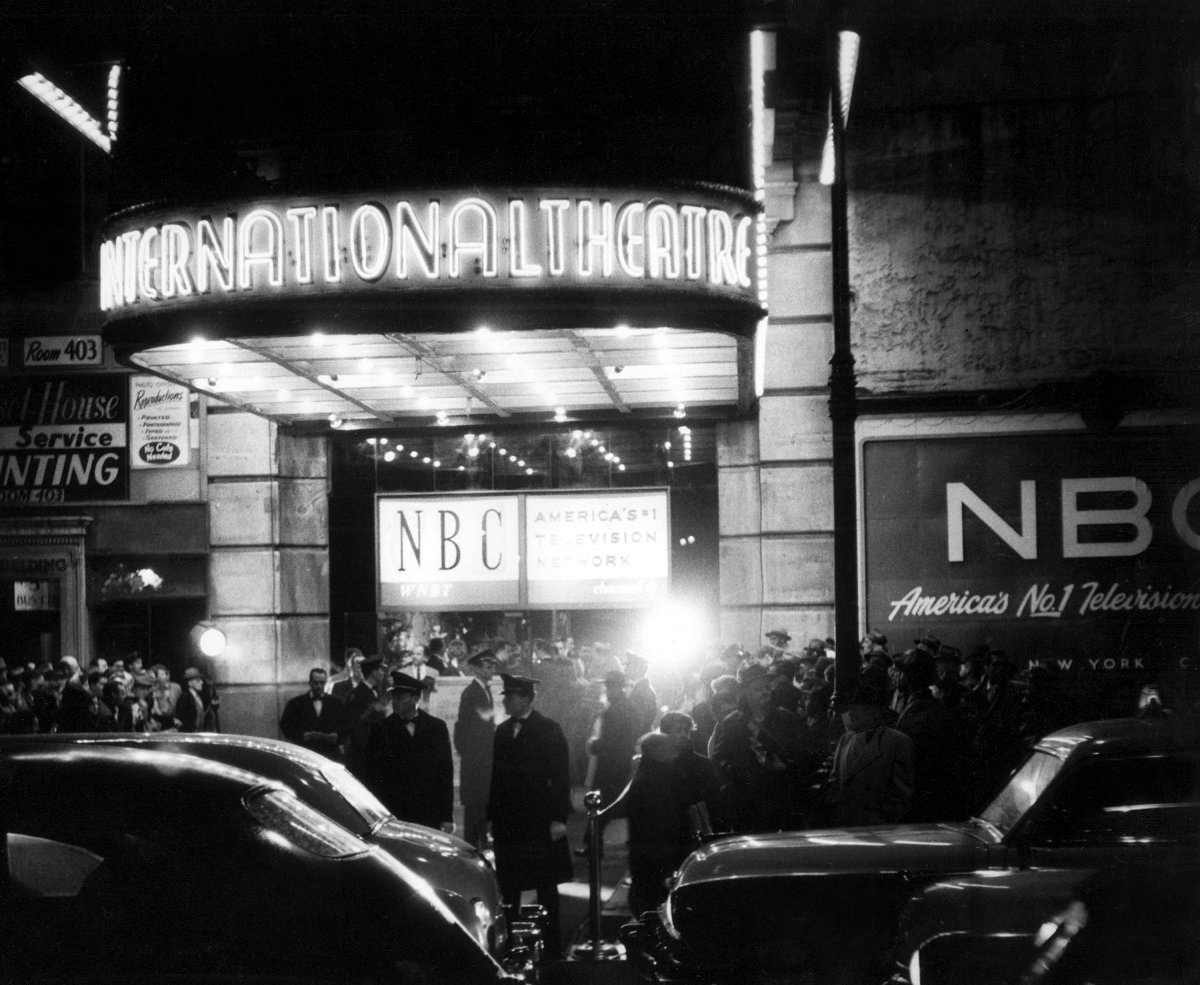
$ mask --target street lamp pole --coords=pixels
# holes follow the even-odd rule
[[[843,707],[854,689],[860,670],[857,553],[858,536],[855,424],[857,414],[855,364],[851,346],[851,293],[849,275],[847,190],[845,159],[846,114],[849,106],[849,78],[844,77],[843,42],[840,32],[840,17],[836,17],[831,39],[831,109],[833,164],[833,178],[830,190],[833,329],[829,409],[832,426],[834,557],[834,593],[836,654],[834,707]]]

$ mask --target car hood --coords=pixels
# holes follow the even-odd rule
[[[895,825],[737,836],[719,839],[692,853],[682,865],[674,886],[680,888],[716,881],[761,878],[776,879],[793,875],[839,872],[938,872],[971,871],[989,864],[991,839],[970,824]]]
[[[432,879],[440,889],[454,892],[468,900],[479,898],[490,905],[498,894],[494,872],[481,853],[461,839],[425,826],[389,819],[378,825],[369,836],[371,840],[417,874]]]
[[[487,948],[502,947],[505,937],[501,897],[495,873],[482,854],[462,839],[425,826],[391,819],[382,822],[371,832],[370,840],[420,878],[424,879],[450,909],[473,937]]]

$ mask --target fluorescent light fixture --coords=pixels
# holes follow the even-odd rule
[[[768,310],[768,237],[766,215],[766,182],[773,141],[773,115],[767,111],[765,95],[765,74],[776,67],[776,38],[773,32],[757,30],[750,33],[751,142],[752,174],[755,199],[759,206],[755,221],[756,276],[758,302],[764,312]],[[761,397],[765,389],[766,344],[769,320],[764,316],[758,323],[755,336],[754,383],[755,397]]]
[[[848,122],[852,91],[855,78],[861,38],[857,33],[850,31],[841,31],[838,36],[838,70],[841,93],[841,117],[843,128]],[[835,167],[833,140],[832,96],[831,96],[828,129],[823,149],[819,180],[821,184],[832,185],[835,179],[834,171]]]
[[[114,134],[107,132],[101,124],[76,101],[38,71],[19,78],[18,83],[40,101],[106,153],[111,153]],[[109,108],[110,118],[115,120],[116,108],[115,87],[111,85],[110,75]]]

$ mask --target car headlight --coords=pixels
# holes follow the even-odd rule
[[[660,908],[660,916],[663,929],[673,938],[678,940],[680,935],[674,924],[672,903],[673,897],[673,893],[668,893],[667,898]]]
[[[921,968],[920,953],[919,949],[913,953],[908,966],[909,979],[912,985],[921,985]]]

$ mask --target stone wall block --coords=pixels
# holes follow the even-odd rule
[[[207,417],[208,441],[208,473],[210,477],[233,476],[265,476],[273,474],[273,425],[265,419],[248,413],[209,413]]]
[[[824,388],[828,386],[830,374],[829,362],[833,354],[833,341],[832,324],[823,322],[818,324],[770,324],[768,327],[764,382],[765,390],[808,388]]]
[[[821,464],[799,466],[764,466],[761,471],[762,519],[763,530],[768,533],[805,532],[831,532],[833,528],[832,499],[832,467]]]
[[[768,538],[763,541],[763,605],[768,606],[833,604],[833,544],[830,538]]]
[[[209,485],[209,505],[211,540],[214,547],[227,546],[270,545],[273,539],[272,501],[272,483],[268,481],[236,482],[218,482]]]
[[[281,548],[275,554],[275,566],[278,582],[278,611],[281,615],[288,613],[327,613],[328,607],[329,557],[325,549]]]
[[[328,465],[325,439],[318,435],[297,435],[279,431],[276,441],[276,467],[279,475],[296,478],[324,478],[328,472]]]
[[[283,705],[291,695],[272,685],[242,684],[221,688],[220,722],[223,733],[253,735],[269,738],[282,738],[278,730],[278,722],[281,716]]]
[[[813,317],[830,317],[832,310],[832,260],[828,250],[804,250],[797,252],[771,253],[769,257],[768,280],[770,315],[776,318]]]
[[[317,666],[330,669],[330,643],[328,618],[323,616],[291,616],[279,619],[279,642],[278,679],[281,683],[281,689],[286,697],[290,692],[299,693],[306,689],[309,671]]]
[[[732,609],[724,608],[720,611],[719,638],[718,643],[723,647],[733,643],[739,643],[743,648],[752,649],[763,642],[763,638],[760,611],[757,607]]]
[[[828,411],[828,400],[824,396],[778,395],[766,394],[761,400],[759,418],[761,461],[793,461],[819,459],[826,460],[832,458],[831,426]]]
[[[252,616],[240,616],[219,610],[213,605],[211,621],[225,633],[227,639],[226,650],[219,656],[202,662],[205,670],[211,674],[224,697],[224,684],[233,683],[273,684],[275,678],[276,625],[274,618],[268,615]]]
[[[214,550],[210,557],[210,611],[214,613],[245,614],[272,614],[276,611],[275,572],[274,551],[267,549],[245,550]]]
[[[328,495],[327,484],[323,478],[310,479],[280,479],[278,483],[279,519],[279,538],[281,543],[299,545],[326,545],[328,540]]]
[[[720,601],[723,606],[758,605],[762,596],[762,576],[759,552],[761,542],[755,537],[745,538],[722,538],[719,545],[720,581]]]
[[[753,467],[723,468],[718,470],[718,494],[719,532],[721,536],[756,534],[760,531],[760,509],[759,468]]]
[[[759,444],[758,425],[756,420],[744,418],[717,422],[717,467],[748,465],[757,463],[759,456]]]

